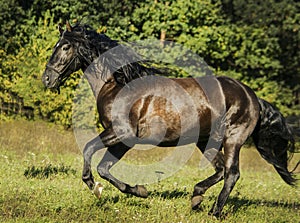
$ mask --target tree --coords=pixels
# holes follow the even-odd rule
[[[17,34],[19,34],[18,32],[20,27],[23,23],[23,19],[25,18],[25,13],[21,6],[19,4],[17,0],[0,0],[0,30],[1,34],[0,39],[0,49],[4,50],[8,53],[14,53],[18,49],[20,42],[19,44],[17,40],[19,39]]]
[[[296,113],[299,111],[300,79],[300,47],[299,43],[300,39],[300,2],[293,0],[268,0],[264,1],[254,0],[245,1],[239,0],[222,0],[224,10],[231,22],[240,26],[248,27],[262,30],[269,39],[272,38],[272,43],[278,42],[272,53],[273,60],[280,64],[280,69],[276,69],[276,72],[269,71],[268,80],[272,75],[272,80],[280,85],[285,89],[292,89],[295,97],[291,100],[287,100],[286,106],[293,107],[294,111],[289,111]],[[292,94],[289,90],[287,95]],[[251,74],[247,76],[251,78]]]

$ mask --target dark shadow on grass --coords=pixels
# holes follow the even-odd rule
[[[96,206],[101,207],[106,204],[109,203],[111,204],[115,204],[119,202],[120,200],[120,196],[118,195],[114,195],[116,196],[102,196],[99,200],[95,200],[95,204]]]
[[[190,193],[184,190],[183,191],[181,190],[176,189],[172,191],[169,190],[161,191],[154,190],[156,191],[151,191],[149,192],[149,196],[154,197],[159,197],[164,199],[168,199],[181,198],[189,197],[191,196]]]
[[[300,210],[300,202],[290,202],[269,200],[253,199],[241,198],[236,196],[234,197],[229,197],[226,203],[229,207],[231,207],[229,212],[224,214],[226,219],[226,215],[238,212],[240,210],[246,209],[250,207],[280,207],[292,210]],[[127,205],[140,207],[149,208],[149,204],[147,203],[147,199],[142,199],[136,198],[132,195],[128,195],[124,196],[122,194],[109,197],[111,196],[104,196],[99,200],[95,201],[95,205],[99,207],[110,206],[109,204],[115,204],[119,202],[124,202],[124,198],[126,200],[125,202]],[[191,194],[185,190],[180,190],[176,189],[174,190],[170,190],[160,191],[156,190],[152,191],[149,191],[149,197],[154,197],[171,200],[181,198],[190,199]],[[208,197],[205,199],[211,200],[215,200],[217,197]],[[200,208],[199,211],[203,212],[203,208]],[[136,199],[130,199],[134,197]]]
[[[248,200],[250,199],[235,197],[233,197],[228,199],[227,204],[228,205],[232,207],[232,212],[236,212],[240,209],[244,209],[250,206],[261,207],[265,206],[268,207],[280,207],[292,210],[299,210],[300,208],[300,202],[292,202],[292,203],[281,201],[275,201],[269,200],[270,201],[265,200],[255,199]]]
[[[142,206],[148,209],[149,205],[144,201],[148,200],[138,198],[134,199],[130,199],[132,198],[136,198],[132,195],[128,194],[122,198],[122,194],[119,195],[111,196],[103,196],[98,200],[95,201],[94,205],[100,207],[102,207],[108,204],[115,204],[119,202],[124,202],[124,198],[126,200],[126,204],[133,206]],[[187,199],[189,199],[191,195],[187,191],[183,190],[183,191],[175,189],[176,190],[170,191],[169,190],[163,191],[149,191],[149,198],[152,197],[156,197],[164,199],[189,198]]]

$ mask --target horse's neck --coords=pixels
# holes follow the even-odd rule
[[[83,55],[84,60],[85,64],[84,64],[82,69],[86,78],[87,79],[95,97],[96,99],[101,89],[104,85],[105,83],[109,82],[114,79],[113,75],[113,71],[111,71],[112,67],[104,65],[104,58],[111,55],[108,51],[110,49],[105,49],[108,50],[104,52],[99,52],[98,53],[96,49],[93,49],[96,51],[88,51],[88,50],[85,52],[89,52],[85,55]],[[115,43],[110,46],[112,48],[117,45]]]
[[[106,82],[108,82],[113,79],[113,76],[109,69],[104,67],[101,61],[98,61],[102,58],[98,58],[94,60],[92,64],[89,65],[84,71],[84,75],[86,79],[87,79],[95,97],[96,99],[100,91]]]
[[[92,75],[87,75],[85,74],[86,79],[87,79],[90,86],[92,90],[94,96],[96,99],[102,87],[104,86],[105,82],[101,79],[96,78]]]

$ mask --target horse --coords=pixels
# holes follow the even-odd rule
[[[288,170],[288,153],[295,153],[295,141],[288,125],[280,111],[266,101],[257,97],[252,89],[240,82],[229,77],[208,75],[203,77],[172,78],[161,75],[160,70],[147,65],[128,47],[123,47],[118,41],[110,39],[107,35],[98,33],[90,26],[78,23],[72,26],[67,21],[65,29],[59,27],[60,37],[46,66],[42,80],[47,89],[59,89],[71,74],[81,69],[93,90],[96,100],[99,117],[103,130],[100,134],[85,145],[83,152],[83,166],[82,179],[87,185],[89,189],[95,192],[96,185],[91,168],[91,160],[94,153],[99,150],[107,148],[106,152],[97,167],[98,174],[122,192],[143,198],[149,195],[144,185],[138,185],[132,186],[117,179],[110,173],[110,169],[136,144],[151,144],[163,147],[169,147],[194,143],[211,163],[215,170],[214,174],[196,184],[191,199],[191,207],[195,210],[199,209],[205,192],[212,186],[224,179],[224,185],[211,209],[209,214],[219,217],[229,196],[240,176],[239,163],[239,154],[242,146],[249,137],[253,137],[253,142],[261,156],[268,162],[273,165],[280,176],[288,185],[296,185],[296,179],[292,172]],[[122,50],[116,50],[120,46]]]

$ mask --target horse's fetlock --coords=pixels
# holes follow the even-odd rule
[[[204,194],[207,189],[199,186],[195,186],[194,189],[193,196],[200,195]]]

